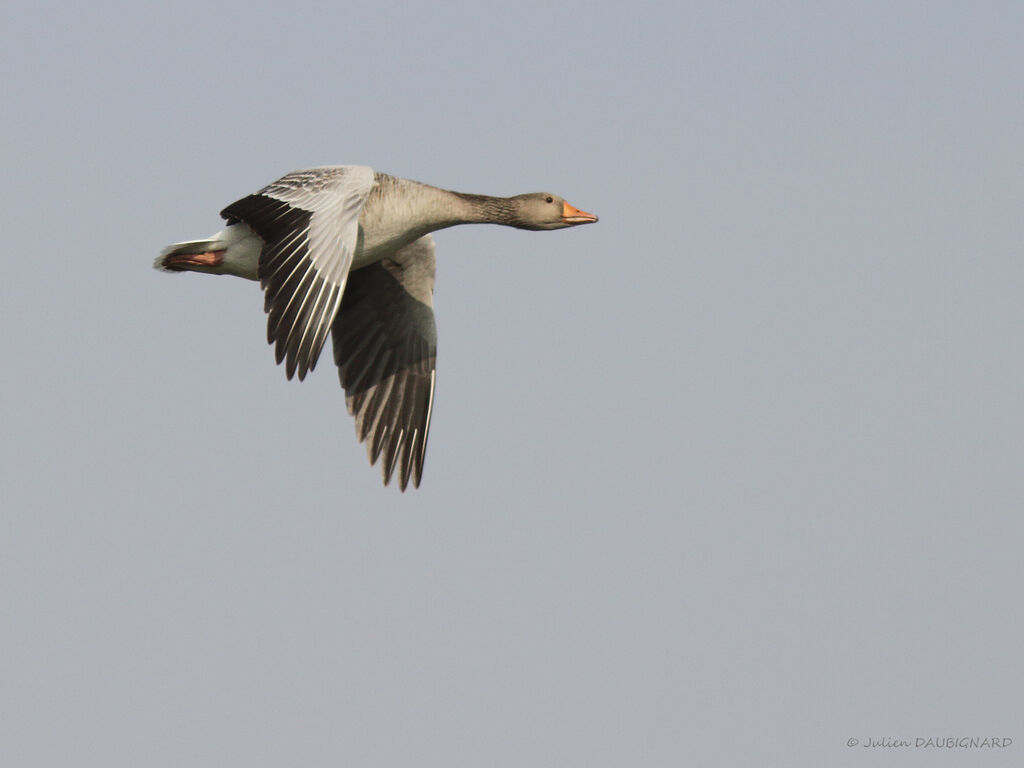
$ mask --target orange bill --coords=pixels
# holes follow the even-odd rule
[[[597,222],[598,218],[596,215],[582,211],[574,207],[567,202],[563,202],[563,211],[562,220],[567,223],[588,223]]]

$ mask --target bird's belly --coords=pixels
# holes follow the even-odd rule
[[[258,263],[263,244],[262,239],[247,225],[240,223],[229,226],[213,238],[225,243],[227,247],[221,264],[220,271],[226,274],[230,274],[252,280],[258,280]]]
[[[358,269],[379,261],[394,254],[400,249],[422,236],[423,232],[401,231],[382,231],[376,228],[369,234],[360,226],[356,247],[354,251],[351,269]]]

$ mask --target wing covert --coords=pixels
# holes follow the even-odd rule
[[[268,314],[267,339],[274,346],[277,363],[285,362],[287,378],[291,378],[297,370],[300,380],[314,367],[332,322],[339,309],[357,242],[359,216],[375,181],[372,169],[362,166],[329,166],[293,172],[224,209],[221,215],[230,222],[243,221],[265,241],[259,260],[258,275],[265,294],[265,310]]]

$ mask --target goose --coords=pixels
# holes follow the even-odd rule
[[[397,469],[399,490],[420,486],[435,389],[437,336],[432,303],[435,274],[435,247],[430,232],[461,224],[490,223],[530,230],[554,230],[596,222],[598,218],[547,192],[498,197],[456,192],[374,171],[367,166],[339,165],[296,170],[222,210],[227,227],[209,238],[178,243],[165,247],[153,266],[162,271],[226,274],[261,282],[267,316],[267,338],[289,381],[296,373],[300,381],[314,368],[329,331],[332,335],[334,359],[359,442],[365,442],[371,467],[379,460],[385,487]]]

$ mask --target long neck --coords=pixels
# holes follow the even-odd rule
[[[521,224],[517,211],[512,199],[506,198],[455,192],[449,192],[456,202],[459,213],[459,220],[453,223],[489,223],[516,227]]]
[[[370,261],[405,245],[433,231],[465,223],[490,223],[519,226],[513,201],[509,199],[459,193],[377,172],[376,181],[359,219],[364,238],[357,261]]]
[[[394,216],[406,226],[422,235],[435,230],[466,223],[491,223],[517,227],[520,223],[513,199],[456,192],[409,180],[378,173],[377,182],[366,205],[365,213],[385,229],[391,229],[391,222],[385,220]]]

